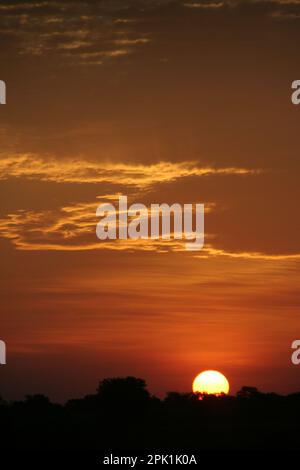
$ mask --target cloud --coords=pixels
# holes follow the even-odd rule
[[[228,257],[234,259],[254,260],[275,261],[291,261],[300,259],[300,253],[287,254],[283,253],[279,253],[275,254],[259,252],[252,251],[246,252],[248,251],[228,251],[221,249],[214,248],[212,245],[207,245],[203,250],[203,254],[206,254],[210,256],[219,257]],[[200,257],[202,256],[195,255],[195,257]]]
[[[38,57],[47,55],[48,59],[58,60],[65,65],[101,64],[108,60],[118,58],[128,54],[135,48],[145,45],[149,40],[140,36],[133,28],[137,23],[136,18],[124,17],[122,22],[122,15],[127,12],[130,2],[86,2],[78,0],[74,2],[63,1],[59,2],[3,2],[0,6],[1,15],[0,26],[0,38],[2,34],[8,51],[10,43],[13,47],[13,52],[23,56],[29,55]],[[124,50],[119,48],[123,45],[116,43],[120,34],[124,34]],[[103,60],[95,60],[92,54],[98,54]]]
[[[125,251],[144,251],[160,253],[173,252],[186,252],[185,240],[174,240],[172,231],[170,240],[156,240],[148,239],[130,240],[113,240],[101,241],[96,238],[96,226],[98,219],[95,214],[98,203],[103,201],[117,201],[120,193],[98,196],[99,202],[96,203],[79,203],[70,205],[57,209],[43,211],[19,210],[0,219],[1,236],[11,241],[17,250],[26,251],[79,251],[102,250]],[[252,251],[230,251],[214,247],[209,241],[213,236],[205,233],[205,246],[201,251],[190,254],[196,258],[227,258],[254,261],[266,261],[281,262],[296,261],[300,259],[300,253],[268,253]],[[216,208],[214,204],[205,204],[205,212],[209,213]]]
[[[118,45],[126,45],[141,44],[145,44],[151,41],[147,38],[137,38],[135,39],[120,39],[114,40],[114,43]]]
[[[196,162],[182,162],[178,163],[168,162],[162,162],[146,165],[141,164],[119,163],[110,163],[90,161],[82,159],[57,160],[53,158],[45,158],[32,154],[23,154],[4,157],[0,160],[0,179],[4,180],[12,177],[32,179],[36,179],[41,181],[63,183],[88,183],[95,184],[105,182],[118,185],[142,187],[146,188],[155,184],[172,182],[179,179],[193,176],[198,177],[214,175],[218,176],[235,175],[254,175],[260,173],[260,170],[235,167],[229,167],[219,168],[208,166],[203,167]]]
[[[9,239],[18,250],[27,251],[82,251],[99,249],[102,250],[112,250],[122,251],[126,250],[137,251],[147,251],[164,252],[169,250],[176,251],[181,251],[185,250],[185,241],[177,240],[172,240],[168,241],[147,239],[133,240],[115,240],[101,241],[96,238],[96,225],[99,219],[95,216],[97,204],[93,203],[79,203],[64,207],[59,210],[38,211],[28,211],[20,210],[1,219],[0,224],[1,235],[5,238]],[[108,200],[117,200],[118,194],[112,195],[101,196],[101,201]]]
[[[190,8],[207,9],[216,9],[224,7],[225,3],[224,1],[214,2],[194,2],[184,3],[183,5],[186,7]]]
[[[232,9],[238,9],[245,8],[250,9],[254,12],[256,11],[263,16],[267,15],[275,19],[289,20],[298,19],[300,16],[300,0],[225,0],[221,1],[215,0],[209,0],[195,1],[191,0],[183,2],[183,6],[192,9],[216,11],[225,7],[228,7]]]
[[[288,20],[300,18],[300,3],[295,0],[214,0],[210,1],[190,0],[126,0],[122,1],[112,0],[100,2],[77,0],[70,2],[63,0],[59,2],[39,1],[17,2],[7,1],[1,2],[0,36],[5,47],[4,51],[23,56],[33,56],[37,59],[45,56],[54,63],[65,66],[102,65],[113,60],[120,60],[124,57],[144,47],[158,39],[157,33],[158,29],[157,15],[161,10],[165,18],[173,19],[173,12],[181,13],[181,9],[190,10],[190,15],[203,14],[207,11],[216,12],[222,10],[226,16],[228,8],[237,10],[242,19],[244,14],[257,11],[259,15]],[[145,23],[149,31],[144,30],[142,35],[139,25]],[[92,54],[97,54],[96,60]],[[121,40],[120,35],[124,36]]]

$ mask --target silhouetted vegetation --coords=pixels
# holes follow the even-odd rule
[[[5,432],[2,444],[5,448],[46,450],[55,449],[135,449],[146,450],[159,448],[188,450],[193,449],[298,449],[300,440],[300,393],[284,396],[262,393],[253,387],[243,387],[235,396],[222,396],[218,397],[206,395],[199,397],[191,393],[184,394],[170,391],[163,401],[149,394],[144,380],[133,377],[105,379],[100,383],[96,394],[70,400],[64,405],[54,404],[44,395],[28,395],[24,401],[10,402],[0,399],[0,423]]]

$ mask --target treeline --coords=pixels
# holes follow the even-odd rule
[[[263,394],[253,387],[244,387],[234,396],[219,396],[184,394],[170,391],[163,400],[149,394],[144,380],[133,377],[112,378],[101,381],[95,394],[86,396],[81,399],[71,399],[65,405],[53,404],[45,395],[28,395],[23,401],[7,402],[0,399],[0,421],[4,436],[1,442],[1,447],[12,449],[32,449],[36,450],[67,449],[141,449],[204,449],[298,449],[300,441],[300,393],[284,396],[273,393]]]

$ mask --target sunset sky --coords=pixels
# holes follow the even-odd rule
[[[29,393],[44,393],[59,401],[93,392],[103,377],[134,375],[145,379],[151,392],[160,396],[171,390],[190,391],[194,375],[206,369],[218,369],[227,376],[233,394],[244,385],[253,385],[262,390],[284,393],[300,391],[300,368],[291,364],[291,342],[300,337],[300,291],[299,152],[300,106],[291,105],[291,82],[300,78],[299,59],[300,29],[300,0],[223,0],[203,1],[195,0],[19,1],[2,0],[0,7],[0,78],[7,84],[7,105],[0,105],[0,191],[1,309],[0,338],[7,344],[7,365],[0,368],[0,396],[11,400]],[[102,201],[115,203],[120,194],[127,195],[130,203],[205,203],[205,245],[202,251],[189,253],[176,242],[129,241],[100,242],[96,236],[96,208]]]

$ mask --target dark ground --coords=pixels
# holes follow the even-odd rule
[[[30,450],[95,450],[116,449],[120,450],[133,449],[148,451],[157,449],[186,450],[196,449],[200,451],[209,450],[298,450],[300,446],[300,393],[287,396],[260,393],[255,388],[245,387],[235,396],[203,396],[201,400],[192,394],[169,393],[163,401],[150,395],[143,380],[130,377],[124,378],[106,379],[101,382],[96,394],[69,401],[64,405],[53,404],[43,395],[27,396],[24,401],[8,403],[4,401],[0,401],[0,418],[1,426],[5,431],[1,441],[1,449]]]

